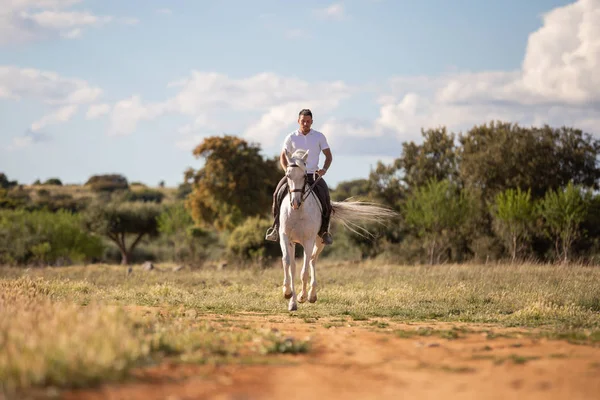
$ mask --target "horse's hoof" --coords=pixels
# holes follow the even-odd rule
[[[315,295],[311,297],[309,297],[309,302],[311,303],[315,303],[317,300],[317,296]]]
[[[292,296],[292,292],[291,289],[289,293],[287,293],[287,291],[286,287],[284,287],[282,288],[283,294],[285,299],[290,299]]]
[[[297,304],[295,303],[291,304],[290,304],[288,308],[289,311],[297,311]]]
[[[307,299],[305,294],[302,293],[298,298],[298,302],[300,303],[304,303]]]

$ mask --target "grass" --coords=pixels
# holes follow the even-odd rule
[[[299,354],[310,352],[310,341],[238,323],[232,316],[238,312],[253,313],[268,322],[290,318],[331,328],[351,324],[360,324],[383,331],[389,330],[391,321],[412,322],[437,321],[499,324],[506,327],[537,328],[535,335],[587,345],[600,343],[600,269],[580,266],[496,265],[395,266],[366,263],[362,265],[333,265],[322,262],[317,269],[319,300],[316,304],[300,304],[297,312],[290,314],[281,293],[282,273],[281,268],[213,269],[172,271],[170,266],[158,266],[157,271],[145,272],[135,265],[132,275],[126,275],[124,267],[105,265],[33,269],[0,267],[0,381],[4,392],[37,387],[80,387],[106,381],[126,379],[133,368],[157,362],[165,358],[189,363],[271,362],[282,354]],[[432,336],[459,341],[467,331],[463,328],[436,329],[421,328],[413,330],[393,330],[398,337]],[[508,360],[516,364],[530,361],[516,356]],[[491,341],[498,336],[495,332],[483,330]],[[208,314],[221,314],[221,319],[204,318]]]

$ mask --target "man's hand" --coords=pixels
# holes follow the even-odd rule
[[[318,175],[322,177],[323,176],[325,175],[327,170],[325,169],[319,169],[317,172]]]

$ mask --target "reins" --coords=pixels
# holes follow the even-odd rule
[[[315,173],[317,172],[313,173],[313,178],[314,180],[313,184],[309,186],[308,191],[304,191],[307,185],[307,181],[308,175],[306,172],[304,175],[304,184],[302,188],[303,189],[299,189],[289,190],[290,194],[294,192],[301,192],[302,194],[300,205],[302,205],[302,204],[311,193],[314,193],[313,189],[321,178],[322,177],[318,174],[316,179],[314,179],[314,178]],[[291,164],[290,167],[296,167],[301,168],[296,164]],[[291,202],[291,197],[290,200]]]

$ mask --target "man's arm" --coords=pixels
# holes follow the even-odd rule
[[[287,169],[288,163],[287,161],[285,149],[281,151],[280,158],[280,164],[283,170],[286,171]]]
[[[332,149],[328,148],[323,150],[323,152],[325,155],[325,160],[323,168],[316,172],[321,176],[324,176],[326,172],[329,168],[332,162],[332,155],[331,150]]]

